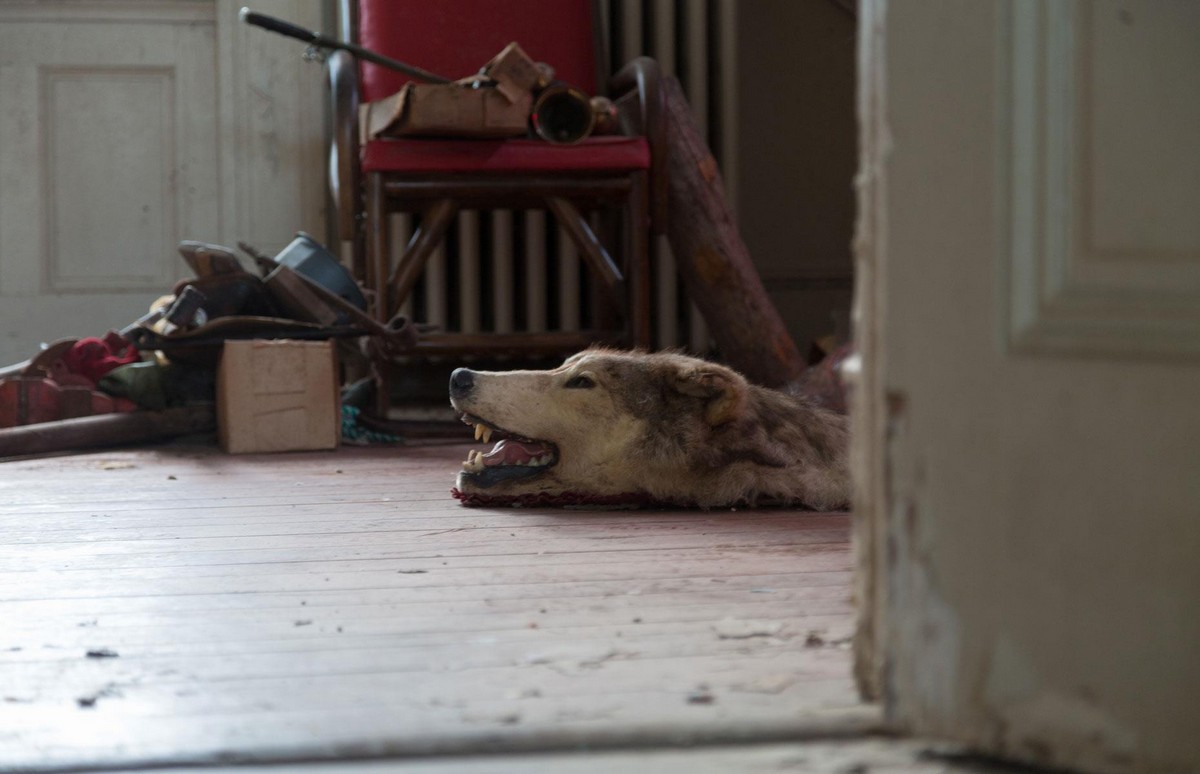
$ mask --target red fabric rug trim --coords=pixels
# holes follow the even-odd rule
[[[612,495],[601,495],[572,492],[557,494],[544,493],[513,495],[484,495],[476,493],[465,493],[454,486],[450,493],[466,507],[601,507],[648,508],[693,507],[693,504],[678,504],[658,501],[643,494],[631,493]]]

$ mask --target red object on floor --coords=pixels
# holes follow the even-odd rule
[[[0,380],[0,427],[8,427],[58,420],[61,416],[61,389],[56,383],[46,378],[18,376]]]
[[[68,372],[86,377],[93,386],[107,373],[122,365],[140,361],[140,353],[130,342],[114,332],[109,332],[104,339],[90,337],[78,340],[63,356],[62,361]]]
[[[454,486],[450,491],[453,497],[467,507],[585,507],[631,509],[648,508],[695,507],[687,503],[672,503],[653,499],[644,493],[633,493],[610,495],[601,495],[578,492],[566,492],[559,494],[535,493],[512,495],[488,495],[476,493],[466,493]]]
[[[0,428],[59,421],[65,419],[101,414],[131,412],[137,409],[136,404],[124,398],[116,398],[80,385],[73,384],[63,385],[48,377],[16,376],[0,380]]]

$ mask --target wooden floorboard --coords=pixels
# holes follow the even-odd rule
[[[528,774],[533,771],[560,774],[611,774],[618,772],[665,774],[757,774],[771,772],[830,772],[834,774],[939,774],[952,771],[956,774],[1014,772],[1022,770],[966,759],[925,743],[882,738],[863,738],[850,740],[828,740],[794,743],[752,744],[684,749],[646,749],[565,753],[474,756],[445,758],[293,764],[287,770],[296,774],[447,774]],[[219,767],[204,774],[280,774],[276,767]],[[179,769],[153,769],[140,774],[179,774]]]
[[[840,736],[876,726],[877,712],[859,704],[850,678],[851,576],[848,515],[776,510],[666,511],[467,509],[448,496],[453,476],[468,447],[456,445],[229,458],[205,446],[163,448],[0,463],[0,771],[44,771],[433,755],[506,754]],[[462,770],[494,771],[477,761]]]

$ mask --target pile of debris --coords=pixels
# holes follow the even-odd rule
[[[330,353],[323,362],[328,364],[335,392],[338,381],[331,340],[368,338],[372,352],[386,357],[405,353],[416,343],[416,330],[402,317],[383,324],[368,314],[368,300],[352,277],[330,252],[310,236],[302,232],[273,259],[242,243],[238,245],[258,270],[249,272],[231,248],[192,241],[182,242],[178,249],[195,276],[178,283],[170,293],[155,301],[148,313],[125,327],[98,337],[62,340],[47,345],[30,360],[0,369],[0,457],[136,442],[212,430],[216,425],[217,372],[225,344],[231,341],[294,340],[325,343]],[[295,357],[312,356],[293,348]]]

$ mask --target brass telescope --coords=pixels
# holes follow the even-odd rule
[[[617,115],[614,103],[606,97],[589,97],[577,88],[561,83],[553,83],[537,91],[531,114],[530,121],[535,133],[546,141],[557,144],[576,144],[592,134],[606,134],[614,132],[617,127]]]

